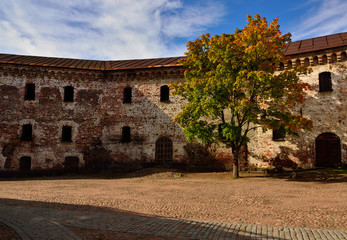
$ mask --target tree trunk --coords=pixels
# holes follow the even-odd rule
[[[236,149],[233,154],[233,176],[234,178],[238,178],[239,176],[239,149]]]

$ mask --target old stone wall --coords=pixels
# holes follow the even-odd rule
[[[177,162],[184,161],[187,157],[185,149],[187,142],[181,128],[173,121],[184,103],[182,98],[170,94],[169,101],[160,101],[161,86],[184,80],[182,67],[161,67],[145,69],[113,70],[88,70],[8,64],[1,64],[0,69],[0,170],[20,170],[22,157],[31,157],[30,168],[34,170],[47,169],[63,169],[68,165],[73,166],[74,159],[78,158],[78,166],[99,169],[119,168],[124,163],[139,164],[156,161],[157,139],[164,139],[163,145],[172,143],[172,161]],[[300,132],[298,137],[287,136],[280,140],[273,140],[272,130],[263,133],[261,129],[251,133],[247,156],[250,163],[259,166],[266,166],[280,164],[290,167],[311,167],[316,165],[317,152],[316,139],[324,133],[332,134],[338,138],[341,151],[341,164],[347,164],[347,108],[346,51],[340,48],[337,54],[332,50],[321,52],[316,56],[311,53],[293,57],[290,63],[283,64],[284,68],[295,67],[291,64],[311,66],[313,71],[301,79],[313,86],[306,94],[305,103],[293,110],[313,120],[313,129],[309,132]],[[319,75],[322,71],[331,73],[332,91],[319,92]],[[217,157],[226,164],[230,159],[230,149],[221,147],[215,151]],[[25,100],[25,91],[27,83],[35,85],[35,99]],[[73,101],[64,101],[64,87],[73,87]],[[131,103],[123,103],[124,90],[127,86],[131,88]],[[24,126],[31,125],[32,139],[22,139]],[[63,141],[63,130],[66,126],[71,133],[67,141]],[[124,139],[124,126],[130,133],[130,139]],[[65,162],[70,159],[70,163]]]
[[[173,142],[173,161],[182,161],[186,140],[179,126],[173,122],[173,118],[179,113],[182,100],[178,97],[170,95],[170,100],[166,102],[160,102],[160,87],[183,79],[183,71],[172,68],[149,70],[136,70],[108,72],[85,70],[50,68],[5,64],[0,67],[0,99],[1,103],[0,128],[0,170],[18,170],[20,166],[20,158],[24,156],[31,158],[31,170],[48,169],[63,169],[66,157],[79,157],[79,168],[91,157],[110,167],[122,162],[149,162],[155,160],[155,142],[160,137],[169,137]],[[24,100],[26,83],[35,84],[35,100]],[[24,142],[21,138],[24,124],[30,124],[32,128],[32,140]],[[67,85],[74,88],[73,102],[64,102],[64,89]],[[123,93],[124,87],[132,87],[132,103],[123,103]],[[71,126],[71,141],[62,142],[62,126]],[[124,126],[130,126],[131,140],[122,142],[122,130]]]
[[[328,62],[319,62],[322,64],[311,64],[312,72],[305,76],[300,76],[303,81],[310,84],[312,88],[306,92],[305,103],[301,106],[297,106],[294,110],[313,121],[313,127],[312,131],[300,132],[298,136],[287,136],[282,140],[273,141],[273,134],[271,130],[264,133],[259,129],[257,133],[250,143],[249,146],[250,153],[249,158],[250,163],[260,166],[264,166],[280,164],[290,167],[312,167],[316,165],[316,158],[317,151],[316,140],[319,135],[325,133],[331,133],[335,135],[340,139],[341,159],[341,164],[347,164],[347,84],[346,73],[347,65],[345,60],[340,62],[332,61],[328,57]],[[323,72],[331,72],[332,91],[319,92],[319,74]]]

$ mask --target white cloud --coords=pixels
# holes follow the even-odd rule
[[[325,0],[321,1],[313,1],[312,7],[309,10],[307,14],[303,17],[305,20],[297,23],[298,19],[293,19],[296,23],[296,29],[292,32],[294,40],[297,40],[314,37],[347,31],[347,2],[344,0]]]
[[[175,37],[191,37],[199,31],[204,30],[220,19],[223,14],[222,8],[219,4],[193,5],[188,10],[181,0],[138,0],[134,1],[124,0],[58,0],[1,0],[0,5],[0,52],[34,55],[97,59],[120,59],[141,58],[184,55],[185,44],[179,45],[172,44]]]

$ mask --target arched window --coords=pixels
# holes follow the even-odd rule
[[[292,69],[292,62],[293,61],[289,60],[287,62],[287,69]]]
[[[281,62],[279,65],[278,69],[281,71],[284,70],[284,64]]]
[[[337,56],[334,52],[331,56],[331,63],[333,63],[337,62]]]
[[[130,142],[131,140],[131,134],[130,127],[128,126],[124,126],[122,129],[122,136],[121,141],[124,142]]]
[[[307,67],[309,66],[310,62],[309,63],[309,58],[305,58],[304,62],[304,66]]]
[[[341,61],[345,61],[347,59],[346,54],[346,52],[342,52],[341,55]]]
[[[323,72],[319,74],[319,92],[321,92],[332,91],[332,87],[331,74],[330,72]]]
[[[327,64],[327,56],[324,54],[322,57],[322,64]]]
[[[318,58],[316,55],[313,59],[313,64],[314,66],[318,65]]]
[[[167,137],[161,137],[156,140],[155,158],[157,163],[167,165],[172,163],[173,156],[172,158],[173,152],[173,144],[171,139]]]
[[[295,67],[299,67],[301,64],[301,60],[299,59],[297,59],[295,63]]]
[[[131,103],[132,101],[132,88],[130,87],[125,87],[123,93],[123,103]]]
[[[167,85],[163,85],[162,87],[161,85],[160,92],[160,101],[163,102],[168,102],[169,100],[169,87]]]

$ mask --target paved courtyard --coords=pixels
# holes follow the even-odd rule
[[[69,230],[67,226],[99,230],[105,230],[113,232],[121,232],[139,234],[172,238],[177,239],[285,239],[329,239],[340,240],[347,239],[347,232],[342,230],[324,230],[305,228],[294,228],[275,226],[264,226],[253,224],[212,222],[184,220],[157,217],[143,216],[133,216],[126,214],[113,214],[79,211],[72,211],[32,207],[8,206],[0,204],[0,220],[15,230],[23,240],[32,239],[83,239]]]
[[[344,173],[317,179],[303,179],[298,175],[296,179],[256,176],[248,176],[233,181],[229,175],[222,173],[194,174],[185,174],[161,172],[135,174],[120,178],[66,177],[0,181],[0,221],[12,228],[24,239],[153,239],[157,240],[176,239],[347,239],[347,186]]]

